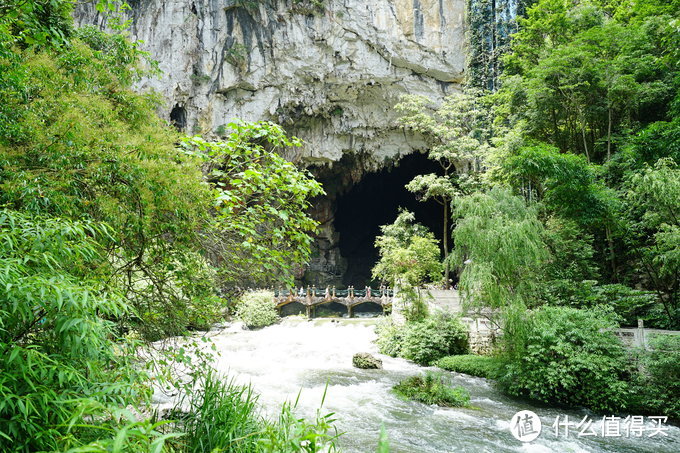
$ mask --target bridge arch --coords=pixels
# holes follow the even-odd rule
[[[362,301],[359,301],[347,308],[350,315],[350,317],[354,316],[358,313],[369,313],[377,315],[383,315],[384,311],[383,305],[376,301],[370,300],[366,300]]]
[[[292,301],[288,301],[281,304],[277,307],[281,317],[303,314],[303,315],[307,313],[307,307],[302,303],[293,299]]]
[[[347,306],[334,300],[325,300],[312,306],[312,317],[316,317],[321,315],[326,312],[334,313],[338,313],[342,315],[347,314],[349,317],[349,310]]]

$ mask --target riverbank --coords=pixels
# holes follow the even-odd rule
[[[258,330],[242,330],[235,325],[210,333],[218,355],[216,366],[218,370],[241,384],[252,384],[254,391],[259,394],[259,402],[266,416],[275,417],[284,401],[295,401],[299,392],[298,415],[312,419],[316,414],[327,386],[327,395],[321,412],[335,412],[337,430],[344,432],[339,441],[340,450],[350,453],[364,453],[376,450],[381,426],[385,426],[392,453],[493,452],[531,451],[536,452],[570,451],[577,452],[674,452],[680,450],[680,428],[669,427],[668,436],[647,438],[577,437],[578,431],[557,437],[550,426],[558,416],[567,416],[577,424],[586,414],[591,417],[596,433],[601,427],[601,417],[582,411],[567,411],[538,405],[501,395],[488,380],[455,373],[447,373],[453,384],[465,387],[471,393],[471,404],[479,409],[446,409],[400,399],[390,390],[398,381],[436,368],[418,366],[405,360],[378,354],[374,341],[376,319],[313,319],[288,318],[273,326]],[[531,444],[525,445],[513,438],[509,430],[512,417],[519,410],[531,410],[539,415],[543,424],[543,434]],[[360,370],[352,367],[352,355],[357,352],[369,352],[383,359],[383,370]]]

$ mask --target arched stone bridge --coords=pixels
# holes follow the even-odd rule
[[[323,306],[344,306],[347,311],[348,317],[354,317],[354,309],[364,304],[373,304],[379,306],[385,314],[391,307],[395,292],[389,288],[383,287],[375,290],[368,287],[358,290],[351,286],[344,290],[328,287],[322,290],[313,286],[306,288],[275,291],[274,301],[280,315],[284,308],[293,304],[298,304],[303,307],[308,317],[315,317],[316,309]]]

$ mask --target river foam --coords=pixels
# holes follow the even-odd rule
[[[565,414],[563,410],[537,406],[521,400],[509,398],[496,390],[490,381],[456,373],[447,373],[455,384],[464,386],[470,391],[473,403],[479,409],[446,409],[400,399],[391,392],[391,387],[402,379],[428,370],[405,360],[379,355],[375,344],[374,319],[346,319],[342,320],[287,318],[279,324],[259,330],[249,331],[235,325],[211,334],[212,339],[220,355],[217,361],[218,370],[241,384],[251,385],[260,396],[260,402],[266,415],[275,417],[284,401],[295,401],[299,393],[298,415],[313,418],[320,406],[325,391],[327,396],[321,412],[334,412],[339,431],[344,432],[340,442],[341,451],[352,453],[375,452],[381,426],[386,428],[392,453],[499,452],[618,452],[674,453],[680,451],[680,428],[670,426],[667,438],[577,438],[574,432],[569,438],[556,437],[551,426],[557,416]],[[513,414],[524,409],[536,412],[543,422],[543,431],[539,439],[523,445],[510,434],[510,424]],[[383,360],[383,370],[360,370],[352,367],[352,355],[359,352],[375,354]],[[586,412],[567,412],[572,420],[580,420]],[[594,421],[599,417],[591,414]]]

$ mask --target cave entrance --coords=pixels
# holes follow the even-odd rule
[[[342,276],[342,285],[352,285],[359,289],[369,284],[375,288],[380,283],[372,280],[371,269],[378,260],[378,252],[374,245],[375,239],[380,233],[380,226],[394,222],[401,207],[415,213],[416,220],[430,229],[440,241],[442,240],[443,214],[441,206],[434,201],[420,202],[414,194],[405,189],[405,185],[417,175],[431,173],[441,174],[441,168],[437,163],[429,160],[425,154],[415,152],[404,157],[394,166],[364,175],[362,179],[348,190],[338,194],[335,203],[334,228],[339,234],[339,250],[347,265],[346,270]]]
[[[187,113],[185,107],[184,107],[176,103],[170,113],[170,119],[171,123],[178,131],[182,132],[186,129],[187,123]]]

